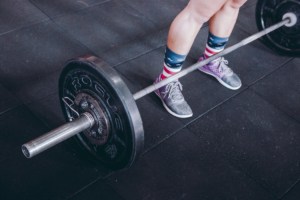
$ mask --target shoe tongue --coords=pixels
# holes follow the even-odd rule
[[[222,73],[225,75],[230,76],[234,73],[233,72],[228,66],[223,63],[220,63],[220,66],[218,66],[222,69]]]
[[[213,63],[218,63],[219,64],[222,60],[221,61],[222,57],[220,57],[216,59],[210,62]]]
[[[233,74],[232,70],[226,65],[229,62],[222,57],[220,57],[218,58],[211,62],[213,62],[216,66],[217,64],[219,71],[220,69],[219,73],[220,71],[222,75],[229,75],[229,76]]]
[[[171,88],[170,87],[170,92],[169,94],[171,99],[178,101],[184,100],[183,96],[181,92],[182,88],[179,82],[174,82]]]
[[[223,57],[218,57],[220,58],[216,58],[215,60],[212,61],[215,62],[220,62],[222,58]]]

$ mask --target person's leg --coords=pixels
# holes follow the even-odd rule
[[[227,0],[217,0],[212,4],[205,0],[191,0],[188,4],[176,17],[171,24],[168,36],[164,62],[164,68],[162,74],[160,78],[163,79],[168,77],[180,71],[185,58],[189,51],[202,25],[210,19],[222,6]]]
[[[169,31],[166,50],[165,55],[163,71],[157,79],[156,82],[166,78],[180,71],[183,63],[203,23],[209,20],[222,6],[227,0],[215,0],[213,3],[205,0],[191,0],[188,4],[176,17],[172,23]],[[163,87],[156,91],[156,92],[161,99],[165,108],[169,112],[175,116],[179,117],[184,118],[192,116],[192,112],[190,108],[186,102],[181,92],[182,88],[181,84],[177,81],[173,82]]]
[[[222,51],[227,43],[236,22],[240,7],[247,1],[245,0],[227,0],[220,10],[210,19],[209,24],[209,34],[204,54],[200,59],[200,61]],[[200,68],[201,71],[213,76],[223,85],[228,88],[235,90],[241,88],[241,82],[238,76],[227,66],[228,62],[222,58],[221,58],[207,65]]]
[[[227,1],[222,7],[209,21],[209,29],[212,34],[222,38],[228,38],[231,34],[236,22],[240,7],[248,0],[227,0]]]
[[[209,21],[209,34],[206,51],[205,52],[205,56],[208,57],[217,53],[218,53],[223,50],[227,42],[229,37],[231,34],[237,19],[240,7],[248,0],[227,0],[226,2],[219,11],[212,16],[212,17]]]
[[[170,49],[178,54],[184,55],[188,54],[189,51],[202,25],[210,19],[216,12],[220,10],[223,5],[227,0],[214,0],[213,2],[205,0],[191,0],[188,4],[176,17],[173,21],[170,28],[168,36],[167,45]]]

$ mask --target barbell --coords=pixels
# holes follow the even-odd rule
[[[59,96],[63,112],[67,121],[67,123],[27,143],[23,144],[21,148],[25,157],[30,158],[46,150],[67,139],[76,135],[76,138],[79,143],[93,158],[104,166],[111,169],[120,169],[130,167],[134,161],[142,152],[144,144],[144,132],[142,120],[135,101],[169,83],[180,78],[218,58],[225,55],[262,37],[267,44],[271,44],[270,47],[277,50],[281,53],[296,55],[298,56],[300,52],[299,29],[300,25],[299,14],[300,7],[298,1],[283,1],[277,5],[275,1],[262,0],[258,2],[256,9],[256,17],[258,27],[261,31],[245,39],[217,54],[207,59],[197,63],[168,78],[132,94],[124,82],[115,70],[100,59],[94,56],[87,56],[69,60],[66,64],[59,78]],[[276,13],[269,16],[271,10]],[[269,25],[270,21],[278,22]]]
[[[256,7],[255,18],[256,16],[256,23],[259,30],[262,30],[281,20],[283,15],[286,13],[294,13],[298,20],[300,16],[300,0],[258,0]],[[274,50],[278,53],[291,56],[300,56],[300,30],[299,19],[295,26],[287,25],[263,37],[263,42],[269,47]]]

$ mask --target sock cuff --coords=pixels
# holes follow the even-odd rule
[[[173,68],[180,68],[185,60],[187,55],[184,55],[178,54],[173,51],[167,47],[166,48],[165,53],[165,57],[164,62],[168,67]]]
[[[217,49],[224,49],[224,48],[227,43],[229,39],[229,37],[220,37],[216,36],[210,32],[209,33],[207,43],[207,44],[210,48]]]
[[[229,37],[220,37],[215,35],[210,32],[209,32],[208,36],[208,40],[212,40],[220,42],[227,42],[229,39]]]

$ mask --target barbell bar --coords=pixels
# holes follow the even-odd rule
[[[127,87],[113,69],[100,60],[93,56],[79,59],[74,61],[70,61],[63,71],[60,80],[60,95],[62,98],[62,106],[65,112],[66,118],[71,121],[41,136],[22,145],[22,151],[26,158],[31,158],[38,154],[77,134],[81,144],[93,154],[100,153],[96,157],[107,166],[116,169],[122,168],[130,166],[141,151],[143,147],[144,137],[143,127],[140,114],[135,103],[135,101],[167,84],[184,76],[216,59],[232,52],[239,48],[248,44],[258,39],[283,26],[291,27],[298,23],[297,16],[293,13],[285,13],[281,21],[245,39],[215,55],[207,59],[192,65],[178,73],[155,84],[149,86],[139,91],[132,95]],[[64,97],[69,95],[70,97]]]
[[[221,52],[210,57],[200,62],[194,64],[174,75],[155,84],[149,86],[134,94],[133,96],[135,100],[137,100],[146,95],[176,80],[205,65],[216,59],[217,59],[234,51],[239,48],[248,44],[254,41],[271,32],[280,28],[285,25],[291,27],[297,23],[297,17],[292,13],[286,13],[283,17],[282,21],[275,24],[270,27],[263,30],[246,38],[234,45],[230,47],[225,49]]]

